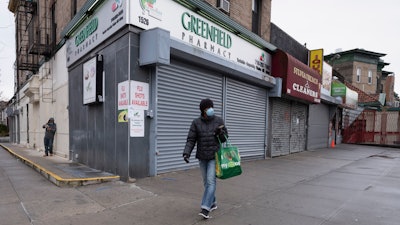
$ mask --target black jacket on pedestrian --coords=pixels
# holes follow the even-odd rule
[[[49,122],[45,124],[44,123],[43,128],[45,128],[45,138],[52,139],[54,138],[57,128],[56,124],[55,123],[51,123]]]
[[[207,117],[200,116],[192,121],[191,127],[188,133],[186,145],[182,155],[187,155],[190,157],[192,151],[197,142],[196,158],[200,160],[211,160],[215,158],[215,152],[219,151],[220,146],[217,138],[218,134],[223,142],[225,141],[224,135],[228,135],[226,127],[218,128],[222,125],[224,125],[223,119],[217,116]]]

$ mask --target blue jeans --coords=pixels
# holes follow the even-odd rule
[[[48,153],[53,154],[53,140],[55,139],[51,138],[44,138],[45,154],[46,155],[48,155]]]
[[[216,189],[216,179],[215,164],[215,160],[199,160],[200,169],[202,174],[204,187],[205,188],[202,200],[201,207],[203,209],[210,211],[211,206],[216,203],[215,193]]]

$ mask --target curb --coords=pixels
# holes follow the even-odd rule
[[[16,158],[21,161],[25,164],[34,169],[46,178],[57,186],[62,187],[74,187],[100,183],[112,181],[120,180],[120,176],[117,175],[113,176],[96,177],[86,178],[63,178],[56,174],[48,170],[26,158],[16,153],[11,149],[7,147],[2,144],[0,144],[0,146],[6,150],[12,155]]]

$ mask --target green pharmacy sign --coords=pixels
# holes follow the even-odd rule
[[[332,82],[331,95],[331,96],[335,97],[340,96],[346,96],[346,86],[344,84],[337,82]]]
[[[184,29],[200,37],[204,38],[213,42],[228,49],[232,47],[232,39],[230,35],[217,27],[213,25],[211,25],[207,22],[199,17],[197,17],[187,12],[184,12],[181,16],[181,22]]]
[[[75,38],[75,45],[78,46],[82,43],[92,34],[97,30],[98,26],[98,19],[97,17],[93,19],[77,34],[77,35]]]

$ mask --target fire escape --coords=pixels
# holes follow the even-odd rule
[[[21,71],[30,71],[35,72],[39,69],[38,61],[38,57],[35,55],[30,55],[28,52],[29,44],[28,25],[36,12],[37,5],[35,2],[25,1],[19,1],[19,5],[17,6],[16,25],[16,51],[17,59],[16,64],[18,73]],[[17,84],[20,85],[20,83]]]
[[[54,6],[54,0],[15,0],[13,1],[16,18],[16,71],[17,91],[32,77],[33,78],[29,84],[29,90],[25,93],[31,98],[31,102],[35,102],[39,100],[39,87],[42,86],[42,98],[45,94],[48,98],[50,92],[52,100],[52,81],[48,82],[45,81],[52,78],[50,72],[46,63],[52,54],[55,48],[55,39]],[[44,71],[45,75],[43,73],[39,82],[39,76],[32,76],[42,72],[40,71]],[[40,69],[42,65],[45,65],[46,69]],[[46,82],[47,87],[43,87]],[[41,81],[43,85],[39,85]]]

